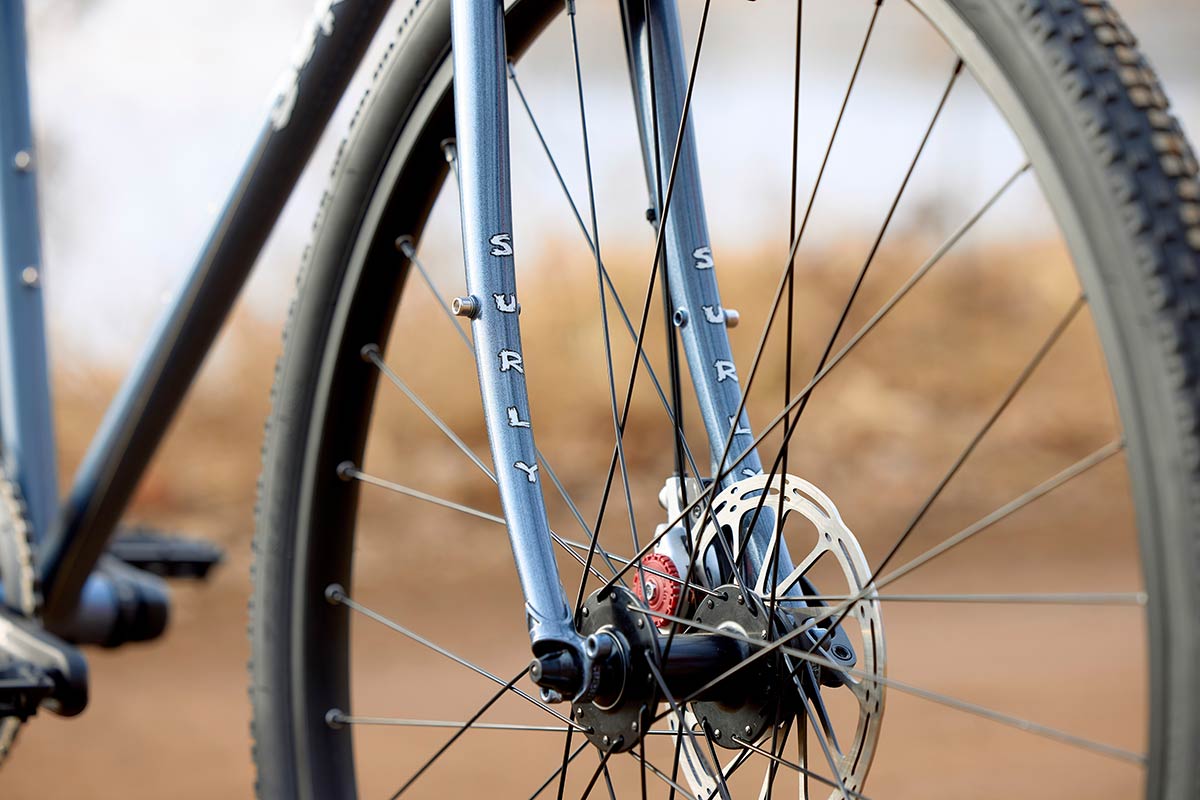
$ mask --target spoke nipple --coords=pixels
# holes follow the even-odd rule
[[[340,709],[332,708],[326,712],[324,719],[328,727],[336,730],[344,728],[346,716]]]
[[[34,266],[27,266],[21,270],[21,281],[26,287],[35,288],[39,286],[40,282],[40,274],[38,268]]]
[[[19,150],[14,156],[13,162],[15,169],[19,172],[24,173],[31,170],[33,161],[31,153],[25,150]]]
[[[324,592],[324,596],[328,602],[334,605],[340,604],[346,597],[344,587],[336,583],[334,583],[327,586]]]
[[[688,319],[688,313],[686,309],[680,308],[675,311],[673,317],[673,322],[676,327],[683,328],[686,326]]]
[[[726,327],[731,329],[738,327],[740,320],[740,315],[738,311],[734,309],[724,309],[724,314]]]
[[[355,465],[352,461],[342,461],[337,467],[336,471],[339,478],[344,481],[349,481],[353,479],[354,475],[357,471]]]
[[[373,362],[381,355],[380,350],[377,344],[371,343],[363,346],[360,350],[360,356],[364,362]]]
[[[479,301],[473,296],[468,296],[464,297],[457,297],[452,300],[451,305],[452,313],[457,316],[473,319],[477,317],[479,312],[480,306]]]
[[[396,249],[402,253],[407,257],[411,259],[415,254],[415,250],[414,241],[412,237],[408,235],[402,235],[396,239],[394,244]]]
[[[449,138],[444,140],[440,143],[445,159],[448,163],[453,163],[456,159],[457,154],[456,141],[454,138]]]
[[[657,215],[655,207],[648,207],[645,212],[645,217],[647,221],[652,223],[656,221]]]

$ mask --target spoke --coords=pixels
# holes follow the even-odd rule
[[[583,750],[589,746],[589,742],[585,740],[586,741],[564,758],[564,764],[555,770],[528,799],[531,800],[536,800],[564,771],[565,766],[574,760]],[[569,738],[568,740],[568,751],[569,749]]]
[[[812,725],[812,730],[823,753],[833,776],[836,780],[836,786],[845,798],[849,793],[842,778],[839,762],[842,756],[822,699],[818,688],[815,698],[810,698],[804,689],[802,681],[789,657],[788,648],[782,648],[787,668],[793,679],[801,697],[801,702],[808,720]],[[809,680],[816,684],[811,665],[806,665],[806,670]],[[831,743],[837,755],[836,759],[830,749]],[[818,707],[820,712],[819,719],[817,713]]]
[[[958,59],[933,115],[925,130],[922,138],[890,206],[845,302],[838,320],[828,339],[816,371],[818,372],[824,367],[847,320],[851,309],[879,250],[923,153],[947,103],[963,67],[962,59]],[[808,394],[796,411],[797,424],[803,413],[812,394]]]
[[[638,758],[641,765],[640,776],[640,785],[642,800],[647,800],[647,784],[646,777],[647,771],[645,751],[645,739],[644,737],[639,741],[638,754]]]
[[[750,753],[745,750],[736,756],[722,771],[723,776],[726,780],[734,774],[742,765],[748,761]],[[704,800],[711,800],[715,795],[716,788],[705,796]]]
[[[431,728],[463,728],[467,723],[463,721],[434,720],[350,715],[344,714],[335,710],[327,715],[327,720],[334,725],[356,725]],[[565,726],[544,726],[510,723],[477,723],[471,726],[478,730],[491,730],[564,733],[569,729]]]
[[[966,528],[881,579],[874,585],[868,585],[851,599],[832,609],[826,617],[842,612],[871,595],[878,588],[882,588],[941,555],[970,538],[980,533],[1074,479],[1084,474],[1121,451],[1124,446],[1119,442],[1114,442],[1102,447]],[[805,623],[710,681],[683,701],[685,704],[730,676],[816,626],[820,619],[812,618]],[[659,613],[640,607],[629,606],[632,610],[684,626],[698,626],[693,620]]]
[[[781,724],[780,718],[782,707],[782,698],[777,698],[772,728],[771,747],[771,754],[777,754],[782,753],[789,737],[794,723],[791,719]],[[763,796],[763,800],[772,800],[779,763],[773,762],[768,769],[768,773],[764,781],[764,790],[759,794]],[[735,732],[734,738],[742,741]]]
[[[473,451],[385,362],[377,344],[367,344],[361,351],[362,357],[376,366],[389,380],[396,387],[469,459],[495,484],[496,476]]]
[[[789,223],[788,244],[797,238],[798,163],[799,159],[801,64],[803,21],[803,0],[797,2],[794,60],[792,138],[791,145],[791,177],[789,197]],[[784,403],[790,399],[793,385],[794,337],[795,259],[789,258],[786,275],[788,300],[787,305],[785,339],[785,366]],[[775,609],[777,579],[782,548],[777,546],[772,551],[768,574],[772,589],[768,608]],[[764,492],[747,531],[751,532],[755,530],[759,515],[769,492]],[[785,436],[785,444],[780,451],[783,473],[788,474],[788,449]],[[786,414],[783,423],[785,433],[790,428],[791,420]],[[766,793],[769,800],[773,791],[769,782]],[[768,486],[774,478],[774,464]],[[753,578],[758,583],[758,575]]]
[[[610,335],[598,223],[582,75],[580,60],[575,0],[569,0],[567,5],[579,110],[590,217],[593,252],[595,257],[598,292],[611,413],[616,446],[634,551],[640,550],[640,546],[623,441],[624,419],[618,405],[611,339]],[[582,576],[576,607],[577,614],[583,602],[588,573],[586,568]],[[601,527],[597,524],[593,532],[593,542],[598,541]],[[639,563],[639,583],[644,586],[645,580]],[[589,552],[588,559],[589,565],[593,554]]]
[[[906,281],[897,291],[850,339],[829,362],[788,404],[756,437],[747,453],[757,447],[806,396],[878,325],[913,288],[985,214],[1029,168],[1030,164],[1026,163],[1013,173],[982,207],[958,228]],[[676,524],[702,502],[706,502],[710,508],[712,498],[721,478],[729,474],[744,459],[744,455],[725,467],[715,481],[668,523],[668,529]],[[662,536],[654,538],[635,556],[635,560],[645,555]],[[608,585],[615,583],[615,578]]]
[[[788,258],[776,289],[771,309],[760,336],[735,418],[740,419],[745,409],[784,291],[788,284],[788,277],[794,270],[794,261],[805,231],[842,122],[852,94],[882,6],[882,0],[877,0],[865,33],[841,106],[828,142],[802,219],[789,249]],[[757,440],[741,454],[734,464],[726,465],[736,430],[734,425],[727,436],[720,459],[717,463],[722,477],[730,474],[741,460],[757,446]],[[782,416],[790,415],[793,404],[789,403]],[[714,487],[722,483],[719,479],[714,481]]]
[[[544,136],[540,126],[518,80],[514,66],[509,62],[509,75],[522,105],[574,216],[577,224],[589,250],[595,257],[596,249],[582,216]],[[637,342],[637,333],[607,269],[601,260],[600,266],[605,284],[631,341]],[[678,425],[670,403],[647,355],[643,348],[638,355],[654,387],[669,421],[674,426]],[[694,472],[694,462],[685,439],[682,443],[688,460],[693,463]]]
[[[912,685],[889,677],[842,665],[809,652],[785,646],[792,635],[807,628],[797,630],[773,643],[766,643],[737,632],[630,606],[629,608],[651,616],[687,623],[696,630],[722,635],[761,649],[697,691],[702,692],[758,659],[777,650],[816,666],[824,667],[879,684],[913,696],[1062,743],[1084,749],[1119,760],[1141,765],[1147,763],[1144,755],[1092,740],[973,703]],[[659,721],[671,711],[659,713],[654,721]]]
[[[506,521],[501,517],[426,493],[361,471],[350,462],[343,462],[338,468],[338,475],[345,480],[357,480],[436,505],[458,511],[465,514],[507,527]],[[584,559],[574,551],[590,549],[587,545],[563,538],[551,530],[551,538],[565,550],[577,563],[584,564]],[[613,557],[606,551],[600,550],[601,555],[615,574],[619,571],[612,561]],[[600,580],[606,580],[605,576],[591,566],[590,572]]]
[[[424,265],[417,256],[412,236],[402,236],[396,240],[396,246],[409,261],[415,265],[438,305],[446,317],[455,328],[460,338],[468,348],[472,347],[470,339],[449,306]],[[456,159],[450,159],[451,163],[455,163]]]
[[[980,208],[946,239],[935,251],[875,313],[864,324],[811,380],[788,403],[782,411],[777,414],[753,442],[754,447],[781,423],[786,414],[797,408],[822,380],[856,348],[858,344],[878,326],[911,291],[974,226],[999,200],[1018,179],[1029,170],[1030,165],[1027,161],[1013,173]],[[729,465],[728,471],[732,471],[742,461],[743,455]]]
[[[1084,298],[1080,296],[1074,300],[1066,313],[1019,374],[991,414],[978,429],[931,492],[927,496],[902,533],[897,539],[873,573],[868,583],[874,580],[890,562],[900,548],[926,515],[929,510],[1018,394],[1055,345],[1085,304]]]
[[[603,767],[603,775],[610,800],[617,800],[615,791],[613,786],[610,772],[606,763]]]
[[[772,761],[775,767],[782,766],[787,767],[806,778],[810,778],[831,788],[844,791],[846,795],[865,800],[871,800],[867,796],[855,791],[841,788],[831,780],[800,765],[783,758],[762,748],[748,740],[739,737],[735,735],[735,739],[743,746],[749,750],[764,756]]]
[[[915,530],[931,508],[1021,390],[1055,345],[1085,304],[1085,300],[1081,294],[1072,303],[1065,314],[1018,375],[991,414],[977,430],[933,489],[927,496],[882,560],[873,570],[865,585],[871,586]],[[835,617],[833,623],[825,627],[826,631],[814,646],[814,650],[822,646],[833,633],[850,609],[846,609]]]
[[[650,772],[668,785],[673,793],[677,792],[689,800],[699,800],[686,789],[673,779],[665,774],[652,763],[648,761],[644,763]]]
[[[670,708],[676,715],[681,731],[687,735],[701,760],[701,764],[708,775],[718,781],[718,787],[724,800],[729,800],[728,788],[720,771],[720,764],[714,755],[712,765],[713,769],[709,770],[700,752],[700,746],[694,731],[688,723],[683,710],[676,702],[653,657],[648,651],[645,658],[653,676]]]
[[[434,294],[439,305],[458,330],[464,344],[473,355],[473,350],[469,340],[463,332],[450,308],[445,302],[428,276],[424,267],[417,259],[411,236],[404,236],[397,240],[397,244],[405,255],[417,264]],[[590,539],[592,535],[591,529],[586,524],[574,500],[558,478],[548,458],[539,450],[534,448],[539,462],[544,468],[554,484],[561,498]],[[449,438],[465,452],[495,484],[496,480],[494,475],[451,431],[432,415],[431,410],[427,414]],[[608,565],[614,574],[618,571],[612,563],[610,554],[601,548],[598,552]],[[370,359],[380,358],[379,364],[383,364],[377,345],[369,345],[362,351],[365,356],[371,351],[366,348],[373,348],[374,356]],[[419,493],[414,490],[404,492],[422,499],[429,499],[429,496]],[[451,154],[448,159],[452,165],[456,165],[456,158]],[[410,398],[415,398],[405,387],[401,387]],[[451,507],[461,510],[465,508],[452,503]],[[596,570],[590,570],[597,577],[603,579]],[[424,411],[427,406],[415,400]],[[583,563],[577,556],[573,556],[578,562]],[[447,151],[453,153],[452,147]],[[557,536],[552,531],[552,537]],[[395,377],[393,382],[399,381]],[[432,502],[441,502],[436,499]]]
[[[559,769],[558,774],[559,778],[558,783],[557,800],[563,800],[568,769],[573,756],[568,757],[571,747],[571,743],[573,734],[573,730],[569,729],[565,737],[562,762]],[[580,747],[586,746],[589,743],[585,740],[584,744]]]
[[[711,4],[711,0],[705,0],[677,132],[658,231],[656,237],[651,271],[646,290],[635,345],[635,352],[627,387],[623,413],[620,426],[622,431],[627,420],[644,345],[644,339],[660,260],[664,252],[666,221],[671,205],[683,141],[687,128],[696,75],[702,52]],[[618,453],[614,450],[608,470],[597,516],[596,530],[597,536],[601,526],[614,477]],[[640,560],[648,550],[638,551],[633,561],[640,565]],[[583,600],[583,589],[582,584],[576,606],[577,614]],[[605,592],[614,583],[610,580],[603,588]],[[664,532],[678,523],[678,519],[668,525]]]
[[[874,595],[870,600],[900,602],[1010,604],[1065,605],[1072,606],[1120,606],[1145,607],[1149,597],[1143,592],[1127,593],[1055,593],[1033,594],[936,594]],[[780,604],[811,601],[831,602],[852,601],[857,599],[857,595],[800,595],[780,599]]]
[[[840,335],[898,208],[918,164],[962,70],[963,62],[958,59],[921,140],[854,282],[836,323],[827,340],[814,372],[818,375],[826,364]],[[769,482],[774,480],[782,466],[782,474],[787,474],[787,454],[794,427],[798,425],[812,396],[811,392],[802,399],[790,424],[786,414],[783,421],[784,429],[783,444],[771,467]],[[789,294],[787,345],[788,349],[786,401],[791,395],[791,382],[790,378],[792,337],[791,312],[792,298]],[[748,530],[754,530],[768,495],[765,491],[759,500]],[[776,547],[773,552],[773,586],[778,572],[777,564],[782,547]],[[788,266],[789,289],[793,279],[794,255]],[[777,592],[773,587],[770,607],[774,607]]]
[[[670,288],[670,269],[661,269],[664,335],[667,343],[669,373],[671,389],[672,437],[675,462],[675,476],[680,479],[680,491],[682,502],[687,503],[686,475],[684,463],[684,453],[686,446],[682,413],[683,407],[678,348],[678,333],[673,324],[674,311]],[[654,212],[656,219],[663,207],[663,195],[659,114],[655,68],[652,12],[649,0],[643,0],[644,27],[647,39],[646,51],[649,79],[651,134],[653,144]],[[692,467],[698,480],[700,476],[693,462]]]
[[[395,800],[399,797],[419,779],[421,775],[439,759],[453,744],[457,742],[466,731],[490,708],[510,690],[514,688],[515,683],[525,676],[531,668],[526,666],[497,692],[488,699],[467,721],[462,727],[458,729],[444,745],[440,748],[391,796],[390,800]]]
[[[987,529],[1033,502],[1106,461],[1123,450],[1123,443],[1118,441],[1107,444],[964,529],[880,579],[876,584],[876,588],[883,588]]]
[[[382,625],[480,675],[499,685],[504,685],[503,679],[447,649],[416,633],[374,610],[359,603],[348,596],[342,587],[332,583],[325,591],[326,598],[332,603],[342,605]],[[526,700],[538,708],[552,715],[573,728],[579,728],[576,724],[566,717],[515,686],[509,686],[505,691],[510,691]]]
[[[611,748],[601,754],[599,765],[587,785],[580,799],[585,800],[590,796],[591,792],[600,776],[606,769],[607,763],[613,751]]]
[[[494,523],[506,526],[506,521],[501,517],[420,491],[404,485],[383,479],[359,470],[352,462],[343,462],[337,469],[339,477],[345,480],[356,480],[433,504],[447,508]]]

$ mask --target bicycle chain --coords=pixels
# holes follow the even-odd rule
[[[34,565],[32,542],[32,527],[19,485],[5,474],[0,473],[0,579],[3,583],[3,602],[8,608],[28,617],[34,617],[40,609],[40,593]],[[0,718],[0,765],[11,751],[21,724],[20,720],[14,717]]]

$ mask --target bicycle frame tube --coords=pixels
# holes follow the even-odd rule
[[[691,120],[680,131],[688,80],[678,9],[675,0],[622,0],[621,6],[628,64],[638,116],[639,131],[654,217],[662,227],[664,268],[668,272],[671,300],[708,439],[714,476],[722,474],[729,463],[738,466],[721,480],[720,489],[762,471],[761,461],[753,445],[753,430],[745,411],[737,417],[743,399],[728,337],[726,315],[721,302],[705,213],[697,153]],[[747,536],[744,547],[752,578],[768,557],[774,521],[767,512]],[[792,565],[785,542],[781,542],[780,574],[789,574]],[[725,460],[719,463],[732,427],[734,434]],[[678,142],[679,152],[672,177],[672,163]],[[666,209],[659,208],[660,189],[664,197]]]
[[[582,650],[552,550],[531,424],[518,322],[519,312],[513,254],[505,42],[501,0],[452,0],[452,26],[457,155],[459,167],[463,246],[470,303],[474,308],[472,332],[487,428],[511,543],[525,602],[532,646],[538,654],[569,647],[581,656]]]
[[[41,289],[43,281],[40,253],[39,225],[26,65],[25,19],[22,0],[0,0],[0,242],[0,321],[0,441],[6,474],[20,485],[27,504],[35,536],[48,529],[58,501],[56,455],[50,398]]]
[[[262,247],[391,3],[386,0],[329,0],[318,8],[291,68],[285,74],[271,114],[226,205],[184,285],[109,410],[77,474],[67,500],[39,551],[47,627],[53,630],[70,622],[83,586],[104,549],[139,480],[229,312]],[[5,0],[4,30],[13,28],[11,13],[20,11],[21,0]],[[9,119],[13,111],[6,104],[0,114]],[[71,631],[78,639],[80,626],[74,624]],[[6,238],[10,220],[5,216]]]
[[[530,634],[535,653],[570,647],[578,652],[579,641],[551,547],[551,538],[539,479],[521,351],[512,235],[507,97],[503,11],[500,1],[452,0],[452,22],[457,149],[464,253],[469,296],[459,303],[470,317],[486,422],[516,565],[526,602]],[[691,124],[683,127],[676,176],[669,175],[687,87],[677,9],[670,0],[651,2],[651,25],[647,25],[641,0],[627,0],[622,7],[630,69],[652,196],[655,192],[654,150],[665,154],[660,165],[662,185],[674,182],[673,200],[664,224],[666,270],[670,271],[673,308],[693,311],[693,321],[683,325],[683,338],[704,419],[734,421],[742,400],[713,269]],[[764,563],[770,540],[771,520],[763,520],[748,546],[752,563]],[[730,430],[726,425],[707,425],[715,473]],[[735,458],[753,445],[748,420],[743,412],[736,429],[730,455]],[[725,477],[724,484],[762,471],[756,451],[746,452],[736,474]],[[652,77],[648,57],[652,44],[655,68]],[[650,82],[653,76],[655,102],[651,102]],[[790,559],[784,558],[781,566],[790,569]],[[655,129],[661,139],[655,149]]]

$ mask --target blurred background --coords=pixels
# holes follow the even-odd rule
[[[305,0],[148,4],[131,0],[28,0],[32,84],[41,176],[46,280],[63,479],[69,480],[113,392],[206,234],[261,123],[277,76],[312,8]],[[226,560],[206,585],[174,585],[173,625],[161,642],[91,653],[92,703],[84,718],[65,722],[44,714],[27,727],[0,777],[3,797],[243,797],[251,794],[246,624],[255,481],[278,335],[329,166],[366,81],[360,75],[290,203],[226,332],[139,492],[129,519],[212,539],[227,549]],[[872,558],[944,465],[1078,290],[1037,187],[1030,181],[1008,198],[913,302],[894,334],[871,342],[812,404],[805,447],[790,468],[830,493]],[[1053,620],[1003,609],[971,610],[896,607],[886,616],[894,676],[1133,749],[1143,748],[1142,697],[1107,694],[1104,687],[1143,676],[1139,648],[1111,648],[1142,635],[1134,610],[1072,610]],[[747,14],[717,7],[695,100],[705,181],[710,216],[725,303],[744,312],[733,342],[741,363],[748,363],[787,242],[791,5],[759,3]],[[810,332],[797,360],[810,365],[889,202],[954,60],[908,8],[894,1],[885,11],[804,241],[799,317]],[[526,120],[513,108],[516,230],[529,361],[556,365],[530,375],[540,442],[584,508],[596,508],[598,473],[612,445],[601,363],[600,339],[574,334],[595,284],[589,256]],[[512,602],[481,610],[489,635],[452,625],[449,636],[484,660],[520,665],[522,626],[504,538],[476,548],[472,526],[400,499],[364,495],[363,526],[382,533],[360,543],[358,583],[363,595],[412,610],[431,625],[454,615],[463,591],[483,586]],[[1088,755],[1039,746],[893,693],[887,730],[914,719],[927,739],[881,748],[874,780],[885,797],[1130,797],[1138,774]],[[1081,318],[960,482],[930,518],[916,553],[1112,438],[1104,369],[1086,318]],[[952,560],[898,591],[1136,591],[1140,586],[1121,465],[1117,464],[960,563]],[[1014,141],[978,87],[966,80],[956,88],[848,327],[856,329],[943,238],[1021,162]],[[639,307],[651,238],[642,215],[645,193],[614,4],[592,2],[580,10],[598,204],[607,264],[632,311]],[[495,511],[495,492],[385,387],[367,460],[374,472]],[[812,42],[804,57],[801,187],[811,187],[866,17],[810,2]],[[1200,132],[1200,16],[1194,0],[1118,0],[1189,133]],[[577,200],[586,191],[571,74],[559,68],[570,44],[560,25],[519,67],[519,75]],[[472,369],[456,341],[443,337],[407,378],[480,453],[486,454]],[[364,630],[355,681],[366,706],[399,681],[418,702],[443,667]],[[988,636],[965,633],[951,654],[929,661],[941,625],[978,626],[1043,642],[1109,624],[1103,643],[1065,649],[1058,680],[1035,674]],[[503,796],[531,791],[537,766],[512,785],[500,764],[529,755],[483,740],[422,786],[418,796],[455,796],[484,778]],[[387,791],[441,739],[370,730],[359,735],[359,752],[381,764],[364,778],[364,797]],[[462,285],[453,191],[438,203],[422,253],[448,293]],[[644,441],[631,446],[640,526],[663,521],[654,499],[670,466],[670,449]],[[444,325],[428,298],[404,298],[394,342]],[[994,769],[994,785],[978,786],[979,752],[1011,746],[1011,769]],[[765,374],[752,419],[767,420],[783,393],[782,375]],[[662,419],[655,395],[638,393],[631,424],[650,430]],[[422,570],[450,552],[454,573],[432,594]],[[940,770],[939,786],[914,786],[904,769],[915,762]],[[402,513],[411,535],[402,548],[385,534]],[[395,11],[366,63],[373,64],[400,20]],[[686,38],[695,30],[700,3],[683,3]],[[972,563],[1020,565],[996,580]],[[618,362],[628,363],[628,342],[614,326]],[[662,363],[661,331],[654,325],[653,356]],[[557,530],[575,525],[561,508]]]

